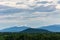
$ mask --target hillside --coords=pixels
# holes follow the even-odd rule
[[[46,33],[50,32],[50,31],[42,29],[38,29],[30,28],[28,29],[27,29],[21,32],[22,33],[45,33],[48,32]]]

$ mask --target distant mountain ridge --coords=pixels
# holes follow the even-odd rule
[[[60,32],[60,25],[49,25],[49,26],[44,26],[40,28],[40,29],[45,29],[53,32]],[[39,28],[38,28],[39,29]]]
[[[7,29],[0,30],[0,32],[23,32],[30,33],[34,33],[47,32],[60,32],[60,25],[48,25],[50,26],[45,26],[38,28],[31,28],[24,26],[19,27],[15,26],[10,28],[5,28]]]
[[[28,27],[23,26],[19,27],[15,26],[14,27],[8,28],[1,30],[0,31],[1,32],[18,32],[28,29]]]
[[[31,28],[24,26],[20,27],[14,26],[15,27],[8,28],[1,30],[0,31],[1,32],[16,32],[27,33],[35,33],[46,32],[50,32],[47,30],[43,29]]]

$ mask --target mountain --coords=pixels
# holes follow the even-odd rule
[[[23,31],[20,32],[23,33],[43,33],[50,32],[50,31],[43,29],[39,29],[33,28],[29,28]]]
[[[1,32],[20,32],[29,28],[24,26],[20,27],[14,26],[15,27],[8,28],[1,30],[0,31]]]
[[[1,30],[0,31],[1,32],[16,32],[27,33],[41,33],[50,32],[50,31],[43,29],[31,28],[29,28],[25,26],[20,27],[14,26],[15,27],[8,28]]]
[[[53,32],[60,32],[60,25],[50,25],[50,26],[44,26],[40,28],[40,29],[45,29]],[[39,29],[39,28],[38,28]]]

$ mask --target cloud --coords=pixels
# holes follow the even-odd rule
[[[16,0],[18,1],[14,0],[13,1],[11,0],[7,1],[9,0],[4,0],[0,3],[3,5],[11,6],[11,7],[24,8],[30,8],[30,6],[35,6],[33,7],[39,6],[44,3],[44,5],[53,4],[54,5],[53,1],[54,2],[56,1],[52,0]],[[48,4],[45,4],[46,3]]]
[[[44,23],[45,23],[46,20],[47,20],[47,18],[45,19],[45,17],[48,17],[48,14],[49,12],[52,12],[55,11],[55,8],[54,8],[55,6],[52,5],[49,5],[49,6],[44,6],[44,5],[42,5],[38,7],[34,7],[33,9],[23,9],[23,8],[15,8],[15,7],[5,6],[5,5],[4,6],[1,5],[0,8],[2,8],[0,9],[0,22],[1,24],[6,24],[6,25],[4,25],[5,27],[9,25],[10,26],[11,25],[11,26],[17,25],[18,26],[18,25],[27,25],[32,27],[35,27],[35,28],[41,25],[45,25]],[[14,25],[12,25],[12,24],[14,24]],[[0,25],[3,26],[3,25]],[[40,12],[42,12],[40,13]],[[11,24],[11,23],[13,23]],[[43,23],[41,24],[41,23]],[[32,7],[31,8],[32,8]],[[48,10],[49,10],[49,11]],[[36,12],[36,13],[35,13]],[[44,13],[43,13],[44,12]],[[46,13],[45,12],[46,12]],[[47,12],[48,12],[48,13]],[[7,15],[8,14],[8,15]],[[50,15],[50,14],[49,14]],[[44,20],[45,20],[45,21]],[[36,24],[35,23],[36,23]],[[33,24],[33,25],[32,25]],[[38,24],[38,25],[37,24]]]
[[[59,4],[60,4],[60,1],[56,2]]]
[[[40,6],[35,8],[35,11],[44,12],[51,12],[56,10],[55,6],[54,5],[50,5],[46,6],[42,5]]]
[[[52,2],[44,1],[40,1],[42,2],[37,2],[37,4],[45,4],[50,3]]]
[[[6,6],[4,5],[5,6],[1,5],[0,5],[0,15],[11,14],[19,13],[24,12],[31,12],[33,10],[27,9],[18,8]]]
[[[28,13],[37,12],[51,12],[56,10],[55,6],[54,5],[50,5],[46,6],[42,5],[38,7],[36,7],[32,9],[32,6],[31,9],[25,9],[12,7],[0,5],[0,15],[11,14],[15,13],[19,13],[24,12],[30,14]]]
[[[21,11],[20,9],[15,8],[7,6],[0,5],[0,14],[6,14],[17,13]]]
[[[56,23],[60,23],[59,19],[60,20],[60,13],[59,13],[60,12],[58,8],[60,7],[59,5],[56,4],[55,2],[56,2],[56,0],[54,1],[54,0],[42,0],[40,1],[40,0],[10,0],[9,2],[8,0],[2,0],[0,4],[0,25],[2,29],[4,27],[5,28],[5,27],[14,26],[16,25],[16,26],[25,25],[32,27],[32,28],[36,28],[36,27],[44,26],[44,25],[49,25],[49,24],[56,24]],[[55,4],[54,3],[55,3]],[[57,6],[58,6],[58,7]]]

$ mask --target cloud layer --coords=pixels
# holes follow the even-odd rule
[[[6,28],[10,26],[12,27],[13,26],[19,26],[23,25],[28,26],[34,28],[46,25],[55,24],[60,24],[60,20],[59,22],[60,18],[60,5],[57,0],[53,1],[54,0],[40,0],[42,1],[38,0],[16,0],[18,1],[14,0],[9,0],[11,1],[7,0],[0,0],[1,4],[0,2],[0,25],[1,29]]]

